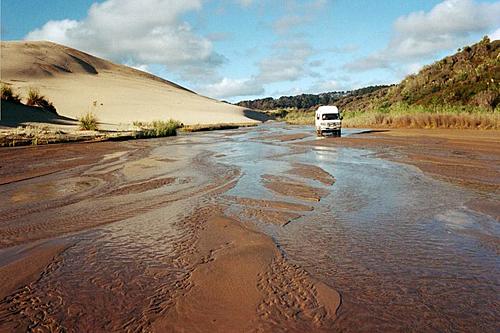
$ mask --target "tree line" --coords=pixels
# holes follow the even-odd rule
[[[283,96],[275,99],[271,97],[260,99],[239,101],[236,105],[247,108],[261,110],[290,109],[288,108],[301,109],[308,109],[322,105],[331,105],[340,99],[347,96],[357,96],[373,92],[380,89],[388,87],[384,85],[380,85],[376,86],[371,86],[350,91],[338,91],[315,94],[302,94],[294,96]]]

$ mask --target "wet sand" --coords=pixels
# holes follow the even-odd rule
[[[176,302],[175,311],[171,311],[165,316],[154,323],[153,330],[158,332],[195,331],[222,332],[274,331],[285,328],[270,321],[280,319],[307,330],[318,329],[329,320],[333,320],[340,301],[339,295],[331,289],[313,280],[303,272],[297,272],[285,262],[275,245],[269,237],[246,228],[236,221],[222,216],[215,216],[207,221],[197,244],[197,251],[202,260],[193,271],[191,276],[192,284],[186,294]],[[285,314],[271,312],[280,310],[288,312]],[[288,305],[282,310],[283,303]]]
[[[235,185],[240,175],[240,170],[212,162],[213,154],[201,149],[184,149],[191,139],[187,136],[168,146],[161,146],[162,140],[31,147],[2,150],[1,180],[0,257],[0,274],[2,281],[0,311],[0,329],[9,331],[42,330],[95,331],[135,330],[156,331],[267,331],[288,327],[293,330],[322,330],[331,325],[340,304],[340,296],[334,289],[314,279],[298,267],[290,266],[269,236],[224,215],[228,202],[237,202],[248,210],[261,209],[258,215],[270,223],[284,224],[303,215],[284,211],[293,208],[298,211],[310,211],[312,207],[280,201],[263,201],[246,198],[223,198],[223,194]],[[125,256],[116,254],[125,250],[129,253]],[[105,231],[106,225],[117,226]],[[153,229],[150,221],[158,223]],[[119,236],[125,229],[127,236]]]
[[[335,181],[334,177],[319,167],[313,165],[300,163],[295,163],[289,173],[292,174],[311,179],[316,180],[326,185],[333,185]]]
[[[275,125],[225,132],[183,135],[174,138],[0,149],[0,279],[7,282],[0,287],[0,331],[33,331],[272,332],[287,332],[466,331],[495,332],[498,313],[498,224],[498,138],[493,132],[467,133],[432,131],[369,133],[317,140],[312,128]],[[278,141],[268,137],[297,138]],[[449,171],[462,168],[468,172]]]
[[[270,175],[266,175],[261,176],[264,182],[264,186],[269,189],[279,194],[309,201],[320,201],[321,197],[327,195],[326,190],[307,185],[296,181],[290,178],[281,176]]]
[[[399,162],[416,166],[425,173],[448,182],[490,194],[495,200],[485,196],[479,200],[472,200],[466,203],[467,206],[491,216],[500,222],[500,206],[497,201],[500,190],[500,132],[496,131],[425,129],[390,129],[370,132],[337,139],[328,139],[313,143],[318,146],[347,147],[366,149],[375,151],[377,156]]]
[[[272,135],[266,136],[259,138],[262,140],[266,140],[284,142],[289,141],[300,140],[311,136],[310,135],[309,133],[293,133],[295,134],[290,134]]]
[[[499,164],[500,166],[500,132],[493,130],[489,131],[440,129],[392,129],[390,130],[371,131],[362,134],[339,138],[327,138],[313,144],[320,146],[347,147],[376,150],[378,156],[413,165],[427,173],[458,184],[494,193],[500,189]]]

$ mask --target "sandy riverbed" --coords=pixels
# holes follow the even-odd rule
[[[498,238],[498,197],[500,152],[497,132],[455,131],[404,131],[377,132],[317,140],[310,129],[275,125],[225,132],[188,135],[172,138],[117,142],[88,143],[0,149],[0,276],[2,280],[0,311],[0,330],[136,331],[264,332],[421,330],[425,327],[452,332],[456,329],[494,331],[498,311],[489,289],[498,285]],[[445,282],[449,297],[431,298]],[[426,210],[425,214],[403,205],[412,200]],[[446,227],[451,215],[451,222],[467,220],[460,228]],[[384,184],[373,180],[387,173],[394,176]],[[398,244],[411,244],[413,235],[418,238],[416,249]],[[458,304],[473,304],[478,311],[473,313]],[[402,197],[398,194],[409,181],[412,185]],[[413,251],[413,260],[404,259],[405,251]],[[448,193],[449,200],[438,195],[437,189]],[[435,279],[421,280],[432,273]],[[475,280],[469,280],[469,272],[475,274]],[[453,264],[453,272],[445,265]],[[357,171],[366,166],[365,173]]]

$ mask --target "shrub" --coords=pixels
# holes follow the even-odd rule
[[[173,136],[177,135],[177,129],[181,126],[181,122],[171,119],[167,121],[161,121],[157,120],[150,123],[134,122],[134,125],[140,128],[141,131],[138,136],[144,138]]]
[[[6,85],[2,84],[1,89],[1,100],[9,101],[11,102],[20,103],[21,99],[20,96],[14,93],[11,87]]]
[[[38,106],[38,105],[44,98],[45,97],[41,95],[38,89],[34,88],[29,88],[28,92],[28,96],[26,104],[30,106]]]
[[[94,131],[98,130],[98,121],[96,116],[91,112],[87,112],[87,113],[79,118],[79,126],[81,130],[89,130]]]
[[[48,101],[44,96],[40,94],[39,90],[35,88],[29,88],[28,92],[28,96],[26,104],[30,106],[37,106],[56,114],[57,113],[56,109],[51,102]]]
[[[480,92],[473,97],[472,102],[475,106],[476,105],[480,107],[489,108],[493,110],[498,102],[500,95],[498,92],[489,90],[485,90]]]

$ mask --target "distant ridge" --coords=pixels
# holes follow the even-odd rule
[[[283,96],[275,99],[271,97],[253,100],[247,100],[236,103],[236,105],[248,108],[260,110],[270,110],[291,108],[300,109],[308,109],[322,105],[329,105],[333,104],[340,99],[347,96],[358,96],[373,92],[389,87],[390,86],[385,85],[379,86],[372,86],[350,91],[336,91],[317,94],[304,94],[292,96]]]

